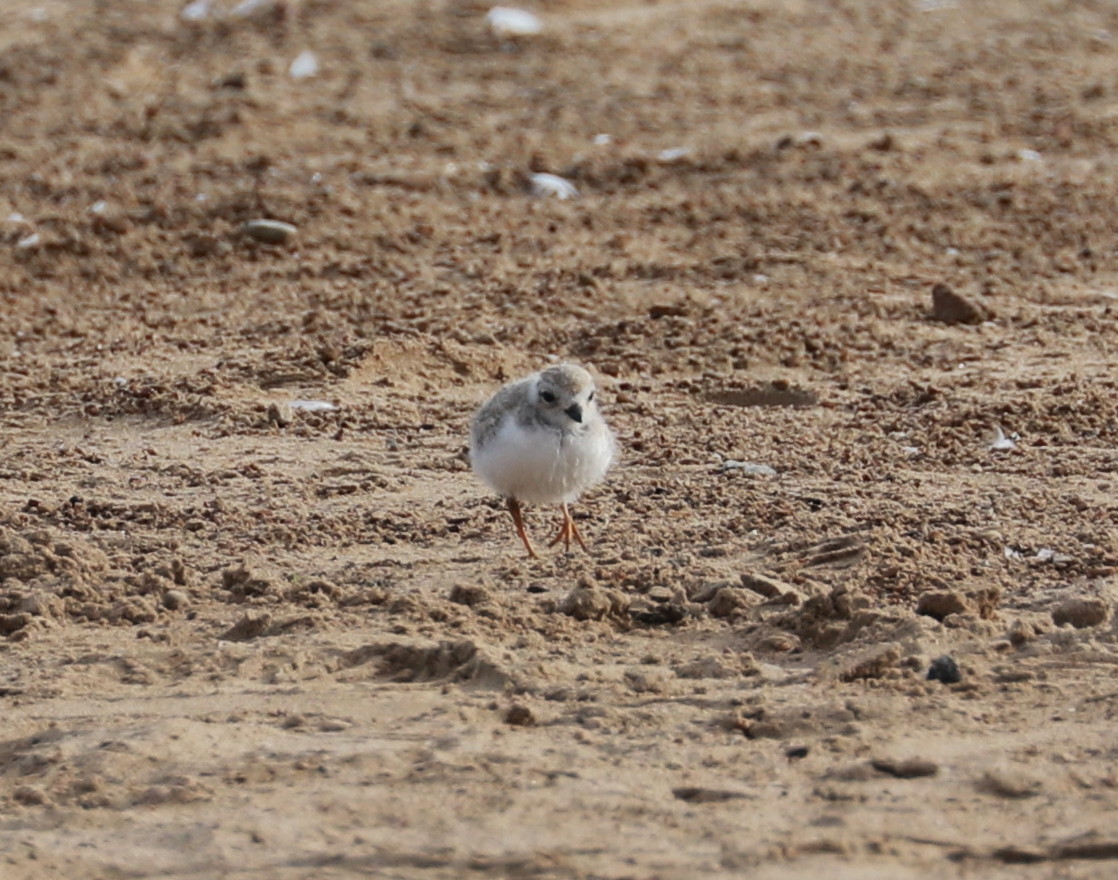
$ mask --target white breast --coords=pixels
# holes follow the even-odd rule
[[[583,490],[602,479],[613,459],[615,446],[612,436],[607,427],[599,421],[582,434],[564,433],[554,430],[534,427],[527,429],[510,416],[504,419],[496,433],[481,446],[471,445],[471,460],[474,470],[485,483],[498,493],[528,503],[553,503],[574,501]]]

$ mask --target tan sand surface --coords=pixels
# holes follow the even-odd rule
[[[71,0],[9,0],[0,11],[0,871],[3,880],[134,878],[836,878],[1113,878],[1118,861],[1118,8],[1099,0],[745,0],[734,2],[539,0],[540,35],[499,39],[486,27],[487,4],[446,0]],[[623,453],[618,467],[574,508],[592,551],[525,559],[502,505],[471,476],[465,450],[470,413],[498,385],[559,358],[590,365]],[[567,178],[577,198],[534,197],[535,173]],[[260,241],[245,225],[266,218],[295,226],[286,241]],[[557,523],[557,510],[531,507],[528,528],[541,542]],[[947,655],[959,681],[928,680],[929,669]],[[317,73],[293,78],[290,64],[309,49]]]

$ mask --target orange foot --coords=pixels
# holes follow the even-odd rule
[[[571,516],[567,504],[562,503],[563,520],[560,529],[557,535],[549,542],[548,546],[551,547],[562,541],[567,552],[570,551],[571,538],[574,538],[584,551],[590,552],[578,531],[574,521]]]

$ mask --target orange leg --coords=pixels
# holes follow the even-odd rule
[[[538,557],[530,541],[526,532],[519,503],[516,499],[509,497],[507,500],[507,505],[514,522],[517,533],[527,550],[529,557],[534,558]]]
[[[548,546],[554,546],[562,540],[568,553],[570,549],[571,538],[574,538],[584,551],[589,552],[589,551],[579,532],[571,515],[567,503],[562,503],[563,520],[559,532],[550,542]]]

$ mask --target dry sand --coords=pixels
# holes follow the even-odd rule
[[[220,0],[192,24],[170,0],[10,0],[0,12],[0,817],[0,875],[15,880],[160,877],[655,878],[1110,878],[1118,858],[1118,628],[1118,394],[1118,241],[1118,13],[1111,4],[976,0],[539,3],[544,33],[512,43],[489,35],[482,3],[268,0],[238,17]],[[470,412],[494,387],[555,357],[591,364],[624,453],[620,466],[575,509],[593,551],[526,561],[504,511],[471,476],[464,452]],[[538,171],[566,176],[580,192],[575,199],[532,198],[527,179]],[[294,238],[273,245],[245,235],[243,224],[263,217],[296,225]],[[288,67],[307,48],[317,54],[318,75],[295,80]],[[555,527],[556,510],[532,508],[528,527],[539,538]],[[960,681],[927,680],[934,660],[951,656]],[[296,400],[329,401],[330,411],[291,408]]]

